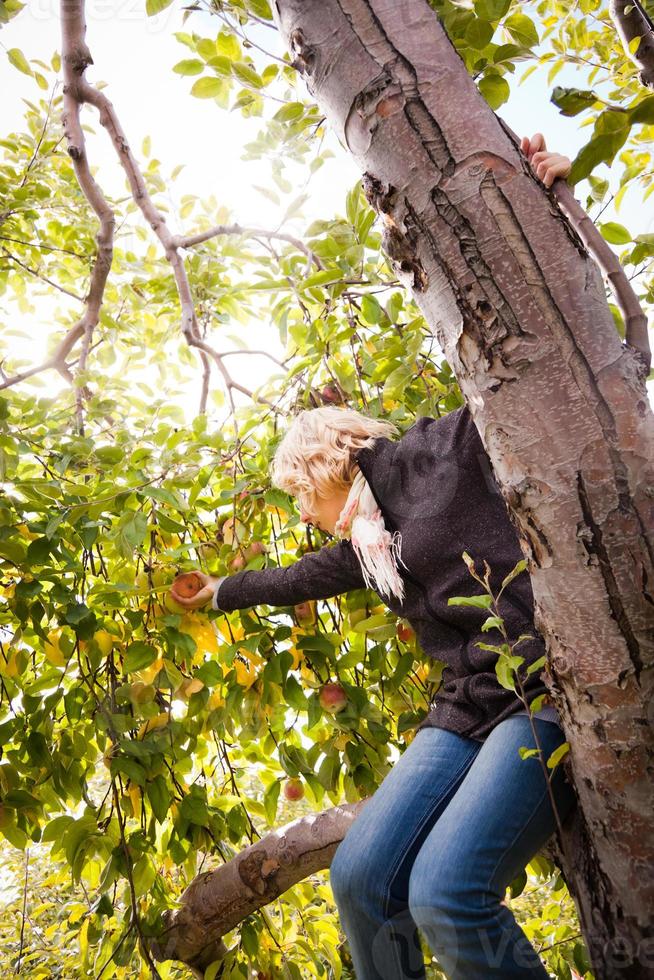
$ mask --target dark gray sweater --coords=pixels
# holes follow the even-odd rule
[[[402,534],[402,562],[400,571],[405,584],[405,599],[380,596],[390,609],[410,622],[424,651],[446,664],[441,685],[428,715],[416,728],[437,726],[482,741],[499,722],[523,709],[515,694],[499,685],[495,672],[496,654],[476,647],[476,643],[500,643],[498,631],[480,632],[489,611],[467,606],[448,606],[448,597],[478,595],[483,589],[470,575],[461,554],[467,550],[482,571],[484,557],[492,568],[491,585],[496,595],[503,579],[523,556],[515,528],[511,522],[478,433],[466,406],[439,419],[421,418],[399,440],[377,439],[372,447],[360,451],[356,459],[382,511],[387,528]],[[322,599],[365,586],[359,563],[349,541],[343,541],[302,557],[290,567],[239,572],[220,582],[213,606],[226,612],[259,604],[290,606],[309,599]],[[533,594],[526,570],[506,588],[499,605],[511,641],[526,632],[534,638],[521,643],[514,652],[526,660],[520,670],[529,702],[547,691],[538,671],[526,678],[526,667],[544,654],[545,646],[533,623]]]

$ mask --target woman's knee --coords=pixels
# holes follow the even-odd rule
[[[441,854],[434,854],[433,849],[421,859],[421,854],[417,856],[412,868],[409,880],[408,904],[412,916],[419,925],[421,920],[438,921],[444,926],[455,921],[459,913],[465,910],[470,912],[477,907],[480,909],[488,905],[494,898],[475,875],[473,867],[462,866],[460,862],[449,860],[446,847]]]
[[[361,835],[355,834],[352,827],[338,846],[330,865],[330,884],[337,903],[360,899],[384,878],[384,867],[375,858],[374,848],[370,848],[370,843],[361,839]]]

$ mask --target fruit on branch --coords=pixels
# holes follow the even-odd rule
[[[308,600],[294,606],[294,614],[299,625],[310,625],[316,623],[316,601]]]
[[[347,401],[345,394],[337,384],[333,383],[329,383],[322,388],[321,395],[321,399],[324,405],[341,405]]]
[[[414,639],[416,634],[412,627],[403,622],[400,622],[397,627],[397,636],[402,642],[407,643]]]
[[[235,549],[244,542],[246,531],[245,525],[237,518],[232,516],[227,518],[222,526],[222,536],[223,540],[226,544],[230,545]]]
[[[284,783],[283,792],[285,798],[290,801],[296,801],[300,799],[304,796],[304,787],[302,781],[298,778],[290,778]]]
[[[324,685],[321,690],[319,696],[319,702],[322,708],[329,713],[334,714],[343,709],[347,703],[347,696],[342,684],[335,682],[331,682]]]

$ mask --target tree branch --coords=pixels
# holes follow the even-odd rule
[[[85,27],[83,5],[72,0],[62,0],[61,10],[62,22],[62,57],[64,81],[64,101],[63,124],[69,152],[80,187],[98,217],[100,225],[96,238],[98,249],[92,271],[88,295],[84,300],[86,307],[82,316],[71,329],[50,358],[38,366],[3,380],[0,389],[4,389],[48,368],[55,368],[69,381],[74,380],[64,359],[80,337],[84,336],[88,345],[98,320],[106,283],[111,266],[113,253],[114,213],[91,174],[86,153],[85,139],[79,116],[80,103],[79,86],[83,72],[92,60],[84,41]],[[81,356],[80,369],[84,367],[84,355]]]
[[[624,49],[626,54],[640,70],[639,79],[644,86],[654,89],[654,25],[639,0],[609,0],[609,13],[623,44]],[[635,52],[631,51],[629,45],[635,38],[640,38],[640,42]]]
[[[297,882],[318,871],[329,867],[336,848],[367,800],[336,806],[320,813],[305,816],[269,833],[224,864],[195,878],[180,897],[180,907],[162,914],[164,926],[160,935],[151,941],[152,955],[158,960],[177,959],[192,967],[196,976],[201,977],[209,963],[224,956],[226,951],[221,937],[234,928],[248,915],[270,902]]]
[[[592,221],[576,199],[570,187],[563,180],[556,180],[553,186],[554,193],[559,204],[593,257],[610,285],[625,323],[625,339],[627,344],[639,357],[646,379],[651,367],[651,351],[649,342],[647,318],[641,306],[638,298],[618,258]]]
[[[83,297],[61,286],[38,271],[29,266],[4,247],[2,249],[3,254],[17,265],[33,276],[40,279],[47,284],[81,303],[86,302]]]
[[[311,249],[300,240],[289,234],[252,227],[246,227],[236,223],[229,225],[219,225],[194,235],[186,236],[175,236],[173,241],[177,247],[187,249],[204,242],[214,237],[236,235],[248,238],[262,238],[268,240],[278,240],[287,242],[306,255],[308,259],[307,275],[312,263],[319,270],[323,270],[323,264]]]

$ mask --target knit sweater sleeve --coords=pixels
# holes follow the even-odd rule
[[[349,541],[342,541],[333,546],[325,546],[317,552],[307,554],[289,566],[240,572],[222,579],[218,584],[212,604],[213,608],[228,612],[261,604],[276,606],[294,605],[310,599],[325,599],[355,589],[364,588],[365,584],[359,563]]]

